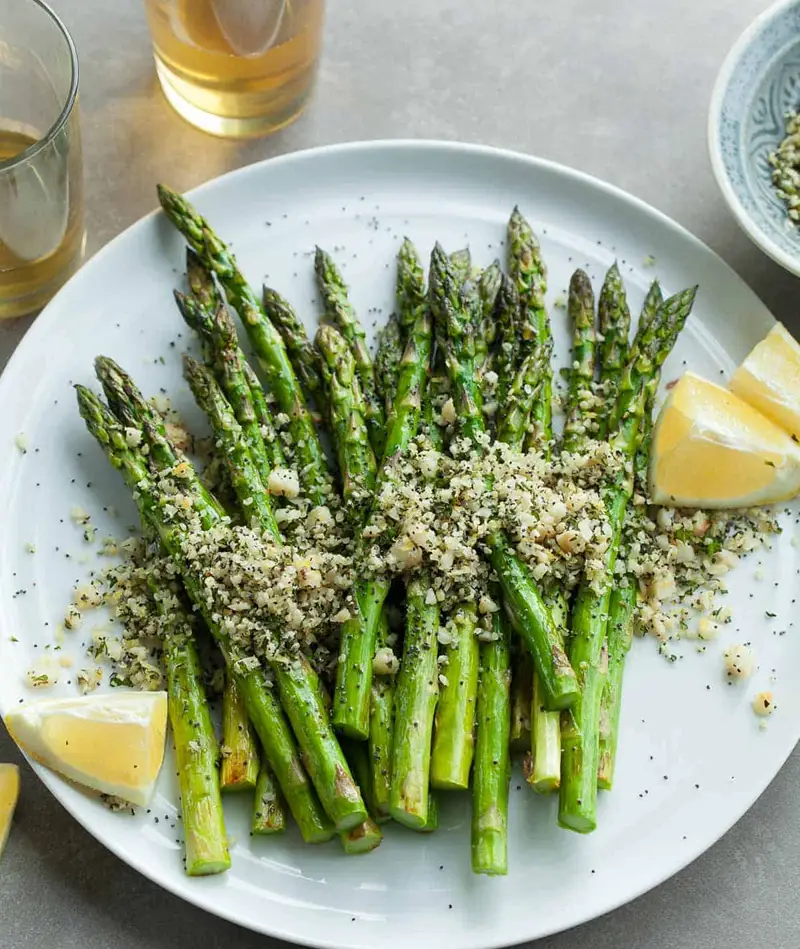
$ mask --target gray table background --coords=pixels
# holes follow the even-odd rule
[[[760,0],[537,0],[331,0],[318,92],[308,111],[295,125],[272,138],[248,144],[208,138],[183,123],[165,103],[156,85],[142,5],[111,0],[52,0],[74,35],[80,56],[89,254],[155,206],[154,183],[165,179],[181,191],[244,164],[292,150],[339,141],[396,137],[457,139],[517,149],[568,164],[616,184],[670,215],[715,249],[750,284],[777,316],[798,334],[797,281],[768,260],[740,233],[715,186],[706,151],[706,114],[714,78],[725,53],[745,26],[768,5]],[[74,822],[23,764],[21,801],[0,872],[0,949],[43,949],[70,944],[89,949],[166,949],[190,944],[198,949],[277,947],[278,943],[220,921],[160,890],[114,857]],[[578,929],[537,943],[539,949],[754,949],[793,949],[800,944],[800,916],[795,879],[800,840],[800,756],[796,752],[751,812],[710,851],[672,880],[626,907]],[[5,363],[30,321],[0,324],[0,367]],[[23,761],[0,725],[0,760]]]

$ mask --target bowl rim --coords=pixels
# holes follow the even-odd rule
[[[778,246],[764,229],[756,223],[743,206],[731,184],[723,162],[719,145],[719,131],[722,101],[730,83],[731,78],[744,52],[766,24],[790,7],[800,5],[800,0],[779,0],[755,18],[739,37],[728,52],[717,75],[711,97],[707,128],[708,146],[713,174],[722,193],[739,226],[756,245],[782,267],[796,276],[800,276],[800,249],[796,256],[792,256]]]

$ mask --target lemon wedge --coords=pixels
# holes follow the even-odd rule
[[[0,763],[0,857],[1,857],[7,840],[19,793],[19,768],[13,764]]]
[[[671,391],[659,415],[653,435],[650,465],[650,494],[656,504],[691,507],[720,508],[744,507],[779,502],[800,493],[800,448],[785,431],[730,391],[687,372]]]
[[[34,759],[74,781],[94,790],[119,797],[134,804],[146,805],[151,797],[164,756],[167,712],[167,692],[135,692],[131,691],[69,698],[47,699],[19,706],[7,714],[5,721],[12,738]]]
[[[782,324],[778,323],[761,342],[757,344],[733,375],[730,384],[730,389],[800,441],[800,343],[792,337]]]

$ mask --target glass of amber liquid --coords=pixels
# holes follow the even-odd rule
[[[0,17],[0,318],[20,316],[41,308],[79,265],[84,249],[81,142],[77,108],[78,64],[75,47],[63,23],[47,5],[39,0],[4,0]]]
[[[209,133],[226,137],[253,137],[268,134],[288,124],[301,113],[311,93],[317,69],[322,33],[324,0],[145,0],[153,41],[157,73],[166,99],[185,120]]]

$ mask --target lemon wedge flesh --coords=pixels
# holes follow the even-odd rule
[[[19,793],[19,768],[13,764],[0,763],[0,857],[1,857],[7,840]]]
[[[5,721],[12,738],[34,759],[70,779],[96,791],[116,796],[134,804],[146,805],[150,799],[163,760],[167,717],[167,692],[120,692],[69,698],[47,699],[22,705],[7,714]]]
[[[735,372],[730,383],[730,389],[800,441],[800,343],[779,323],[755,347]]]
[[[687,372],[671,391],[659,415],[653,435],[650,465],[650,494],[656,504],[687,507],[732,508],[774,503],[800,494],[800,448],[785,431],[730,391]]]

